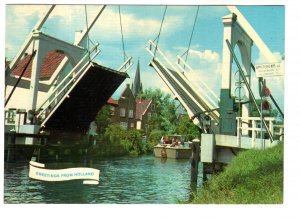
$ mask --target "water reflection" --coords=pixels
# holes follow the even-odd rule
[[[189,160],[176,160],[155,158],[151,155],[139,157],[126,157],[89,162],[89,167],[100,169],[100,181],[98,185],[83,185],[82,181],[48,182],[33,180],[28,177],[28,172],[29,168],[27,164],[5,164],[4,195],[4,203],[139,203],[178,203],[179,200],[188,200],[190,193],[190,165]],[[57,163],[50,165],[46,165],[47,168],[59,168],[78,167],[83,165],[71,163]]]

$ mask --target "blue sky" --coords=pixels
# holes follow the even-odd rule
[[[226,6],[200,6],[199,12],[187,62],[193,67],[195,73],[189,76],[196,88],[200,80],[205,82],[219,95],[221,85],[220,74],[222,59],[223,26],[221,17],[230,13]],[[152,58],[145,49],[148,39],[153,39],[157,36],[165,6],[121,5],[121,12],[126,54],[133,57],[134,64],[128,73],[130,78],[125,81],[113,96],[116,98],[124,88],[127,83],[131,83],[134,77],[138,57],[141,65],[141,76],[144,88],[158,87],[167,93],[168,89],[154,70],[148,64]],[[285,6],[239,6],[237,7],[279,60],[285,53],[284,43],[285,39]],[[159,41],[159,46],[170,59],[175,63],[177,54],[182,54],[187,48],[196,12],[198,6],[172,6],[168,5],[166,14]],[[116,69],[122,64],[123,56],[118,9],[117,5],[108,5],[94,27],[89,36],[93,42],[99,42],[101,51],[96,60],[105,66]],[[5,53],[8,58],[12,59],[17,52],[23,41],[41,15],[45,12],[49,5],[6,5],[6,16]],[[74,31],[85,29],[85,10],[84,5],[57,5],[41,31],[72,43],[74,38]],[[279,104],[283,109],[284,81],[282,77],[266,79],[275,98],[279,100]],[[265,63],[266,61],[254,44],[252,52],[253,63]],[[98,5],[87,5],[87,15],[90,20],[96,12]]]
[[[284,7],[244,6],[238,8],[244,15],[272,51],[279,55],[286,55],[286,83],[285,138],[285,204],[273,207],[258,207],[252,208],[240,207],[233,207],[237,213],[232,213],[232,207],[222,207],[222,210],[214,210],[213,216],[232,217],[239,217],[241,211],[245,217],[262,216],[284,217],[299,205],[299,177],[295,173],[298,169],[297,161],[299,161],[299,146],[296,142],[299,131],[299,99],[299,44],[299,3],[294,0],[274,0],[242,1],[229,1],[238,4],[281,4],[286,5],[286,52],[284,47],[285,43],[284,24],[285,11]],[[220,85],[220,77],[215,76],[218,70],[217,65],[222,61],[222,29],[221,16],[228,14],[227,8],[219,11],[203,10],[198,19],[198,23],[191,47],[196,51],[211,51],[210,62],[206,62],[205,56],[190,55],[189,62],[199,73],[202,79],[208,80],[210,85],[219,93]],[[148,39],[152,39],[157,35],[163,11],[163,6],[158,10],[151,10],[158,7],[121,7],[124,16],[130,15],[127,20],[123,18],[124,25],[136,21],[149,25],[143,29],[140,25],[138,29],[131,26],[124,30],[127,55],[132,55],[135,60],[140,57],[143,82],[145,86],[160,86],[164,88],[162,81],[148,65],[150,58],[144,48]],[[2,10],[0,22],[5,31],[2,35],[2,52],[10,58],[14,57],[26,36],[43,12],[45,8],[15,8],[3,5],[9,0],[1,1]],[[100,41],[102,50],[97,61],[114,68],[119,66],[122,58],[121,38],[118,23],[118,16],[109,19],[114,20],[115,25],[110,25],[107,17],[101,17],[98,22],[98,30],[103,29],[101,33],[94,29],[93,41]],[[175,31],[170,34],[162,33],[159,45],[168,55],[175,57],[181,50],[177,48],[186,48],[194,18],[195,8],[181,8],[182,13],[176,13],[174,6],[173,16],[178,16],[185,21],[168,26]],[[57,6],[57,16],[52,18],[52,25],[50,21],[43,30],[60,38],[73,39],[73,32],[84,27],[84,9],[82,5],[80,11],[76,16],[72,9],[59,12]],[[211,214],[211,207],[193,207],[185,208],[164,206],[164,210],[158,211],[164,215],[173,211],[175,217],[186,215],[187,211],[191,213]],[[276,99],[280,99],[280,105],[283,106],[283,78],[278,78],[271,89]],[[86,215],[86,210],[79,209],[75,206],[71,210],[76,217]],[[260,56],[254,44],[252,60],[257,61],[265,61]],[[133,213],[118,206],[118,210],[124,217],[125,211],[133,217],[140,216],[140,213]],[[26,217],[32,214],[31,208],[19,210],[21,216]],[[223,1],[211,0],[208,4],[229,4]],[[199,0],[193,2],[189,0],[185,0],[183,4],[192,4],[204,2]],[[166,1],[152,0],[150,4],[162,4]],[[129,71],[130,76],[134,75],[136,64]],[[112,212],[111,208],[106,209],[101,207],[102,212]],[[203,77],[201,69],[209,69]],[[172,10],[168,9],[166,17],[171,16]],[[144,207],[148,211],[157,211],[153,208]],[[73,15],[72,19],[64,19],[69,14]],[[108,13],[116,9],[108,7]],[[55,19],[60,22],[61,26],[55,24]],[[163,33],[168,28],[164,24]],[[89,14],[93,7],[88,7]],[[18,0],[24,4],[29,2]],[[174,41],[175,34],[178,41]],[[207,68],[202,67],[205,62]],[[153,215],[149,212],[148,218]],[[58,0],[53,1],[59,4]],[[80,2],[75,0],[75,4]],[[268,84],[272,84],[268,79]]]

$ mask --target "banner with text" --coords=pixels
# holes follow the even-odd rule
[[[92,180],[91,184],[98,184],[99,180],[100,170],[91,168],[83,167],[74,168],[60,169],[47,169],[41,168],[39,167],[39,163],[30,161],[29,177],[31,178],[44,181],[58,181],[79,180]],[[85,182],[84,182],[84,184],[90,184]]]

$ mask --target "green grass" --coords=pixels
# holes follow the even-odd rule
[[[214,176],[205,184],[203,188],[199,190],[197,195],[192,203],[201,204],[283,204],[283,145],[278,145],[272,148],[264,150],[250,150],[242,152],[228,165],[222,173]]]

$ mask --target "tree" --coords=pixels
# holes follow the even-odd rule
[[[181,135],[185,135],[189,141],[197,137],[199,137],[199,130],[197,126],[192,122],[188,116],[189,115],[183,115],[180,119],[179,123],[176,129],[177,129],[177,133]]]
[[[129,154],[133,154],[137,155],[142,154],[144,153],[146,148],[143,146],[142,141],[142,135],[140,131],[136,129],[130,129],[126,130],[122,128],[117,124],[112,124],[107,127],[105,131],[104,137],[105,137],[104,143],[106,143],[112,145],[121,145],[127,150]]]
[[[171,133],[176,131],[176,116],[175,112],[176,106],[175,102],[172,98],[170,94],[163,93],[160,89],[156,88],[156,89],[149,88],[139,95],[142,99],[152,99],[155,105],[157,116],[155,117],[151,117],[151,119],[149,122],[149,133],[154,130],[163,130],[163,131]]]
[[[105,130],[111,123],[111,110],[110,105],[104,105],[99,112],[98,112],[96,117],[97,131],[100,136],[103,136],[105,132]]]

